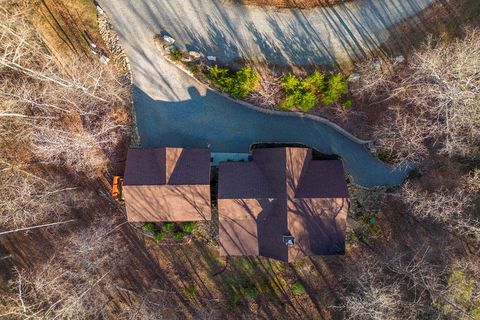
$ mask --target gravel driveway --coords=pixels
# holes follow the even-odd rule
[[[153,35],[166,29],[181,45],[228,60],[238,56],[246,56],[277,61],[283,63],[309,63],[314,62],[333,63],[356,56],[386,40],[388,27],[404,18],[426,7],[432,0],[362,0],[336,6],[305,11],[247,7],[227,2],[223,4],[215,0],[160,0],[140,1],[118,0],[100,0],[101,6],[108,14],[130,60],[135,88],[135,109],[138,129],[142,145],[146,147],[178,146],[191,147],[210,147],[213,152],[248,152],[249,145],[256,142],[286,142],[303,143],[325,153],[334,153],[341,156],[346,169],[356,182],[364,186],[389,185],[399,184],[407,175],[408,169],[395,169],[381,162],[370,154],[364,145],[328,124],[290,114],[274,115],[250,109],[210,91],[161,57],[152,40]]]

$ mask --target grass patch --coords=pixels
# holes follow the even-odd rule
[[[232,305],[238,305],[240,301],[241,297],[240,293],[238,291],[234,290],[232,290],[230,296],[229,303]]]
[[[247,300],[252,300],[257,296],[257,292],[256,288],[252,285],[251,284],[243,288],[243,297]]]
[[[479,319],[480,315],[480,299],[474,296],[476,285],[475,277],[472,277],[462,270],[456,268],[452,268],[448,277],[447,282],[450,294],[454,301],[455,305],[459,305],[468,312],[469,318],[474,319]],[[451,318],[454,308],[451,303],[440,304],[440,306],[443,310],[443,313],[446,317]]]
[[[369,243],[380,236],[381,232],[381,228],[379,224],[379,220],[378,216],[380,213],[372,214],[357,214],[353,219],[359,223],[360,227],[354,230],[347,233],[346,238],[347,242],[351,244],[357,245],[362,242]]]

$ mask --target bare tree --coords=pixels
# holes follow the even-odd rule
[[[443,251],[442,263],[438,263],[438,256],[427,247],[417,252],[401,252],[386,256],[369,254],[350,267],[346,274],[346,279],[349,286],[342,295],[343,307],[349,319],[442,319],[446,316],[452,316],[456,319],[475,319],[476,308],[480,305],[478,279],[478,267],[475,258],[459,258],[455,256],[448,256]],[[455,261],[451,266],[448,261]]]
[[[432,136],[438,139],[442,138],[442,151],[450,155],[458,155],[475,158],[480,156],[480,112],[478,101],[480,97],[480,62],[478,58],[480,54],[480,31],[472,29],[467,31],[465,38],[451,42],[439,42],[433,39],[429,39],[422,49],[415,53],[409,65],[409,71],[406,77],[402,79],[401,86],[397,90],[402,92],[403,98],[418,108],[422,108],[428,111],[435,127],[432,131]]]
[[[125,308],[122,313],[122,317],[127,320],[137,320],[143,319],[148,320],[175,319],[174,313],[172,309],[173,305],[174,304],[168,305],[164,302],[169,300],[168,294],[164,292],[157,293],[155,294],[149,291],[145,291],[142,295],[135,295],[136,301],[130,305]],[[170,312],[166,311],[170,308]]]
[[[282,89],[280,85],[279,77],[273,74],[272,72],[267,71],[262,73],[259,85],[256,91],[251,94],[247,99],[252,102],[252,104],[260,106],[267,109],[275,109],[278,105],[280,101],[282,93]]]
[[[9,123],[16,122],[16,126],[0,125],[0,130],[13,137],[21,136],[24,140],[32,145],[31,150],[43,161],[50,164],[64,164],[74,172],[89,173],[93,175],[106,168],[106,158],[130,129],[128,125],[130,121],[130,97],[128,82],[111,67],[83,59],[76,61],[60,61],[51,54],[27,18],[29,7],[16,5],[2,1],[0,13],[0,122]]]
[[[420,163],[428,154],[428,150],[425,141],[429,131],[428,121],[421,117],[415,117],[412,115],[402,113],[401,107],[395,106],[388,111],[374,130],[374,135],[377,146],[386,153],[386,157],[398,165],[409,163]]]
[[[379,144],[384,148],[394,144],[396,149],[388,148],[388,153],[399,152],[393,158],[399,161],[410,160],[418,161],[425,149],[423,141],[430,139],[430,146],[444,154],[475,159],[480,158],[480,110],[478,103],[480,96],[480,58],[480,31],[471,28],[463,38],[452,41],[446,41],[430,38],[422,47],[415,51],[407,63],[403,66],[394,67],[387,63],[380,66],[367,62],[360,64],[361,84],[355,93],[374,103],[393,103],[398,106],[394,115],[388,115],[376,129],[376,135],[380,140]],[[408,135],[412,136],[413,144],[405,139]],[[419,146],[420,153],[414,152],[415,146]],[[394,130],[390,129],[391,120]]]
[[[475,320],[478,316],[476,308],[480,307],[478,280],[478,267],[475,259],[443,256],[443,263],[434,263],[426,258],[429,249],[428,248],[421,254],[416,254],[412,259],[402,259],[402,255],[398,255],[392,259],[388,259],[385,263],[386,268],[398,277],[397,279],[415,290],[416,295],[425,294],[430,302],[430,307],[434,313],[439,318],[443,318],[447,315],[456,319],[468,319]],[[452,266],[447,262],[449,259],[453,260]],[[465,300],[465,290],[468,296]]]
[[[394,69],[392,64],[388,60],[382,61],[370,59],[366,59],[356,65],[356,71],[360,77],[360,80],[358,84],[352,91],[355,96],[365,99],[371,103],[378,103],[383,100],[390,98],[391,92],[394,86]]]
[[[480,240],[480,222],[473,209],[474,195],[470,194],[460,187],[454,190],[441,189],[435,192],[422,191],[418,188],[414,187],[410,184],[406,184],[403,188],[400,196],[402,200],[408,207],[410,212],[416,217],[420,219],[430,219],[445,226],[455,233],[465,238],[476,242]]]
[[[83,192],[75,187],[66,187],[59,184],[46,180],[34,172],[31,167],[27,169],[26,166],[16,165],[0,159],[0,226],[3,228],[15,228],[24,227],[36,223],[47,221],[59,221],[74,207],[79,209],[86,206],[88,202],[87,192]]]
[[[97,317],[102,314],[104,306],[108,300],[107,293],[116,270],[122,267],[126,261],[127,254],[121,247],[120,237],[113,222],[107,218],[96,220],[87,228],[79,230],[66,239],[63,250],[58,247],[57,253],[53,256],[44,265],[29,269],[16,270],[17,275],[10,285],[14,294],[2,297],[3,305],[0,309],[0,316],[7,316],[13,319],[59,319],[83,319]]]
[[[405,283],[398,280],[395,274],[388,272],[383,261],[374,255],[368,255],[359,260],[357,264],[350,267],[346,274],[345,279],[349,285],[342,298],[343,302],[343,307],[349,319],[367,320],[374,319],[413,319],[418,317],[420,313],[416,309],[421,302],[417,300],[411,300],[409,297],[409,288],[405,287]]]

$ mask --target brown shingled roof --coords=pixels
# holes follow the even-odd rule
[[[297,258],[312,255],[344,254],[345,246],[345,234],[348,193],[341,161],[323,160],[312,160],[311,150],[304,148],[270,148],[253,150],[252,161],[247,163],[221,163],[219,171],[218,206],[219,211],[221,255],[259,255],[289,262]],[[294,237],[294,246],[288,246],[281,241],[286,234]]]
[[[150,221],[195,221],[211,219],[210,198],[210,151],[205,149],[158,148],[156,149],[129,149],[127,159],[123,184],[123,189],[128,220],[137,222]]]

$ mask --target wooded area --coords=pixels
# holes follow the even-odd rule
[[[381,69],[368,60],[358,66],[362,81],[352,95],[372,108],[382,106],[380,121],[371,123],[371,135],[375,140],[377,152],[384,160],[400,165],[413,162],[417,167],[403,187],[368,190],[350,185],[349,237],[346,255],[341,257],[313,257],[289,265],[261,258],[220,259],[212,229],[204,226],[205,231],[188,245],[162,246],[127,224],[123,207],[111,199],[102,181],[119,165],[132,136],[131,85],[127,77],[115,68],[83,55],[74,60],[64,60],[51,52],[29,18],[35,7],[28,2],[2,0],[0,4],[0,269],[0,317],[7,319],[239,319],[266,318],[289,319],[480,319],[480,104],[480,31],[468,28],[457,40],[431,38],[401,65],[383,63]],[[28,232],[15,230],[53,223],[51,227],[41,227]]]

